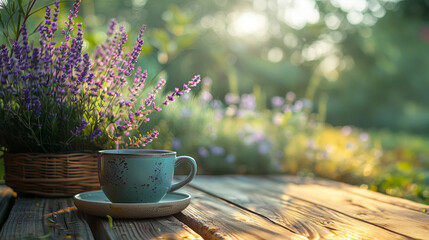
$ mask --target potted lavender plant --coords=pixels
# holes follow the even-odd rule
[[[124,47],[128,36],[123,26],[118,29],[116,20],[111,20],[107,33],[108,37],[103,43],[99,44],[92,55],[83,51],[83,23],[75,24],[74,19],[77,15],[80,0],[76,0],[65,23],[66,27],[62,31],[62,42],[57,42],[57,29],[60,10],[58,1],[46,8],[45,20],[38,28],[38,41],[30,41],[27,31],[26,21],[36,0],[29,0],[26,11],[22,4],[22,0],[19,0],[22,24],[17,29],[15,36],[7,36],[9,44],[0,44],[0,127],[0,146],[4,148],[5,178],[6,184],[12,187],[15,191],[46,196],[69,196],[79,192],[98,188],[97,167],[97,155],[94,150],[118,147],[143,147],[157,137],[159,131],[153,130],[142,135],[137,130],[148,121],[151,113],[161,111],[163,107],[199,83],[200,77],[196,76],[180,89],[176,88],[165,100],[155,101],[157,94],[167,82],[161,78],[146,97],[141,94],[146,85],[147,71],[135,66],[142,48],[145,26],[142,27],[132,51],[127,52]],[[6,4],[3,8],[11,7]]]

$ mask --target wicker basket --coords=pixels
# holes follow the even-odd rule
[[[72,196],[80,192],[100,189],[98,177],[98,158],[97,153],[85,153],[59,154],[20,153],[4,153],[5,177],[5,183],[15,191],[19,193],[29,194],[48,197],[59,197]]]

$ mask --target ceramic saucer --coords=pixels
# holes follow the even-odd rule
[[[167,195],[157,203],[111,203],[101,190],[93,191],[76,194],[73,199],[75,204],[78,209],[88,214],[92,215],[105,217],[107,214],[114,218],[151,218],[171,215],[179,212],[186,208],[189,204],[191,199],[190,195],[183,193],[175,192],[167,193]]]

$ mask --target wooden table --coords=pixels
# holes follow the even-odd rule
[[[391,197],[333,181],[308,179],[287,176],[268,176],[264,177],[248,176],[198,176],[191,184],[180,190],[192,195],[191,204],[183,211],[173,216],[153,219],[131,220],[114,219],[112,228],[106,218],[87,216],[76,209],[71,198],[31,198],[19,197],[15,199],[11,190],[4,186],[0,189],[0,223],[2,227],[0,239],[174,239],[338,239],[429,239],[429,206],[398,198]]]

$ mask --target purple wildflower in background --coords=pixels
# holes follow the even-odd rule
[[[211,101],[213,98],[212,94],[208,91],[203,90],[200,95],[200,99],[203,103],[207,103]]]
[[[187,118],[191,116],[192,114],[192,109],[187,108],[183,108],[181,111],[181,116],[185,118]]]
[[[293,110],[295,111],[299,111],[303,109],[302,108],[304,107],[304,105],[303,101],[299,100],[298,101],[297,100],[293,106]]]
[[[211,108],[215,109],[219,109],[222,108],[222,102],[220,100],[216,100],[216,99],[210,102],[210,104]]]
[[[260,144],[258,148],[258,153],[261,155],[265,155],[269,153],[271,148],[271,144],[269,142],[265,142],[261,144]]]
[[[367,142],[370,138],[369,134],[364,132],[365,133],[361,133],[359,136],[359,139],[363,142]]]
[[[274,96],[271,100],[272,106],[275,107],[281,107],[284,103],[284,99],[282,97],[278,96]]]
[[[81,135],[82,131],[85,129],[88,124],[89,123],[85,120],[82,120],[80,124],[77,126],[76,127],[75,131],[70,130],[70,131],[72,135],[77,137]]]
[[[210,147],[210,149],[212,154],[217,156],[220,155],[224,154],[225,151],[224,148],[217,146],[214,146]]]
[[[200,156],[204,158],[208,156],[209,154],[209,153],[207,149],[203,147],[199,147],[198,149],[198,153]]]
[[[241,108],[248,110],[255,110],[256,108],[256,99],[254,95],[252,94],[243,94],[241,98],[240,105]]]
[[[290,102],[294,101],[296,97],[296,94],[293,92],[288,92],[286,95],[286,100]]]
[[[228,154],[225,159],[225,160],[227,163],[231,163],[235,162],[235,156],[232,154]]]
[[[352,133],[353,129],[349,126],[346,126],[342,127],[341,131],[344,136],[348,136]]]
[[[181,144],[180,139],[176,138],[173,138],[171,143],[172,145],[172,149],[175,150],[179,150],[181,148]]]
[[[240,97],[235,94],[231,93],[227,93],[225,96],[225,102],[228,104],[238,104],[240,100]]]

